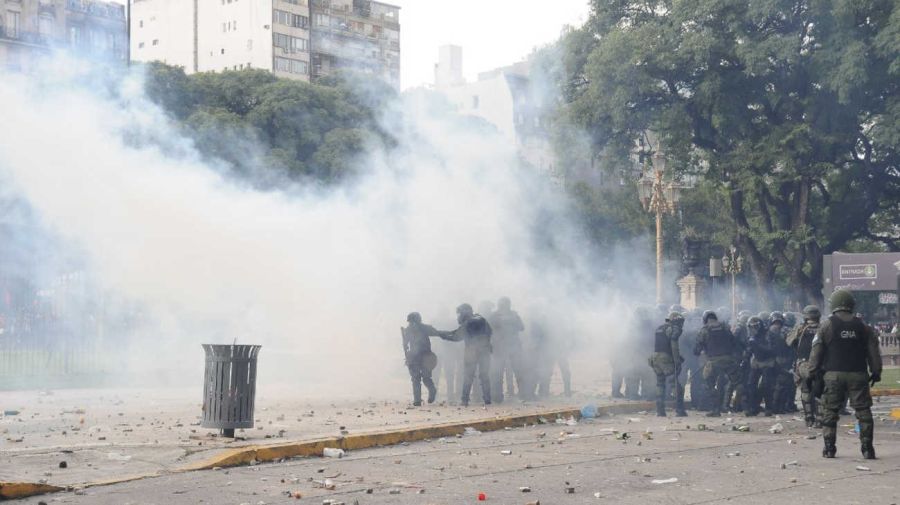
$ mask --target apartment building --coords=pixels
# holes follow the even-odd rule
[[[448,45],[439,48],[438,62],[435,66],[435,90],[443,95],[460,114],[477,117],[493,125],[502,136],[516,145],[520,157],[537,169],[543,171],[556,178],[560,177],[555,166],[555,159],[546,122],[545,97],[532,85],[530,61],[524,61],[478,74],[478,80],[468,83],[463,76],[462,50],[459,46]]]
[[[127,30],[125,6],[117,3],[89,0],[0,0],[0,68],[27,71],[54,49],[66,49],[93,58],[124,62],[127,58]]]
[[[369,0],[202,0],[132,0],[132,59],[136,61],[159,61],[183,67],[188,73],[253,68],[268,70],[282,77],[308,80],[328,75],[338,69],[347,68],[378,75],[399,88],[399,8]]]

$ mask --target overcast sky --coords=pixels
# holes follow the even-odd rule
[[[433,70],[439,46],[450,43],[462,46],[464,74],[470,80],[475,79],[477,73],[513,63],[527,56],[534,48],[556,40],[564,25],[582,23],[588,15],[588,0],[384,0],[401,7],[401,73],[402,87],[407,88],[433,82]]]
[[[403,88],[415,87],[425,83],[433,83],[433,69],[437,59],[438,47],[445,44],[454,44],[463,47],[463,65],[466,78],[473,81],[479,72],[510,64],[522,59],[534,49],[557,39],[564,25],[582,23],[587,17],[589,0],[384,0],[401,8],[401,79]],[[113,0],[123,4],[126,0]]]

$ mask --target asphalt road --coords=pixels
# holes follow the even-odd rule
[[[724,417],[715,420],[699,416],[660,419],[650,415],[626,415],[580,422],[575,425],[547,424],[349,453],[342,459],[310,458],[238,468],[178,474],[27,499],[22,503],[125,504],[251,504],[326,503],[326,499],[351,504],[479,504],[478,493],[484,493],[487,503],[514,504],[616,503],[620,504],[785,503],[815,500],[819,503],[900,504],[900,425],[888,415],[897,400],[887,400],[876,405],[876,448],[879,460],[862,461],[855,435],[848,434],[852,418],[843,417],[836,460],[823,460],[819,433],[807,430],[799,419]],[[768,431],[777,421],[785,428],[780,434]],[[750,432],[734,431],[740,425],[749,425]],[[289,497],[287,493],[301,493],[301,499]]]

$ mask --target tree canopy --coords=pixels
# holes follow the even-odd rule
[[[900,131],[900,3],[890,0],[592,0],[590,20],[584,26],[565,35],[558,45],[561,64],[553,76],[563,98],[558,127],[565,145],[571,145],[565,134],[574,130],[587,136],[588,151],[608,170],[626,165],[638,139],[649,130],[658,135],[671,164],[680,174],[695,175],[699,184],[686,198],[693,212],[684,214],[685,223],[725,245],[735,243],[749,264],[761,298],[770,299],[772,287],[779,281],[797,302],[821,298],[822,255],[846,248],[863,247],[872,250],[900,250],[900,175],[897,150]]]
[[[260,165],[267,171],[271,170],[292,178],[324,183],[340,181],[354,172],[355,163],[367,147],[390,144],[391,138],[380,124],[381,105],[396,93],[390,87],[372,82],[360,83],[351,76],[331,78],[316,84],[278,78],[264,70],[247,70],[185,75],[183,69],[156,62],[147,65],[146,88],[148,95],[178,122],[203,155],[225,162],[238,173],[259,175]]]

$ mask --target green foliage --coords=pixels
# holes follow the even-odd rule
[[[180,123],[199,151],[209,159],[223,161],[238,173],[258,174],[260,170],[282,172],[293,178],[328,183],[338,181],[352,174],[359,157],[367,147],[390,144],[393,139],[381,128],[378,115],[385,104],[395,96],[391,88],[384,84],[361,81],[352,76],[340,76],[315,84],[278,78],[263,70],[249,70],[185,75],[182,69],[158,63],[147,64],[146,88],[149,96]]]
[[[699,175],[699,186],[684,197],[684,224],[709,235],[716,243],[736,243],[751,266],[760,296],[767,299],[775,282],[791,290],[795,301],[816,300],[821,294],[822,255],[864,241],[872,248],[900,249],[900,173],[897,166],[900,120],[900,7],[895,0],[592,0],[592,18],[582,29],[564,36],[559,45],[565,53],[555,81],[566,101],[559,114],[562,141],[574,130],[587,136],[591,156],[623,166],[636,141],[649,130],[659,134],[674,170]]]

